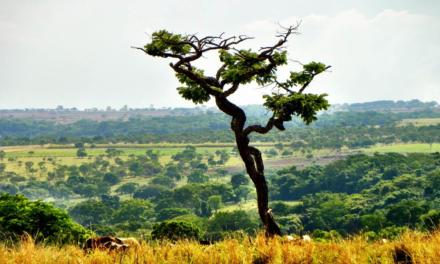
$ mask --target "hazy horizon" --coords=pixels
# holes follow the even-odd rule
[[[175,106],[156,106],[153,104],[147,105],[149,106],[132,107],[129,105],[125,105],[119,108],[110,106],[101,107],[91,106],[92,107],[81,108],[73,106],[71,107],[60,105],[49,107],[42,107],[38,108],[38,107],[33,108],[29,107],[19,108],[0,108],[0,111],[9,110],[55,110],[61,106],[64,110],[75,109],[79,111],[89,110],[93,109],[97,109],[99,111],[106,111],[108,107],[110,107],[112,111],[114,110],[119,111],[123,108],[127,107],[127,109],[135,110],[152,108],[160,110],[160,109],[179,108],[193,109],[194,108],[217,108],[213,105],[202,104],[204,105]],[[339,103],[335,103],[329,102],[331,107],[334,106],[339,106],[355,104],[362,104],[375,102],[382,101],[390,101],[397,102],[401,101],[408,102],[413,100],[417,100],[419,99],[411,99],[409,100],[376,100],[360,102],[353,102],[349,103],[345,102]],[[264,107],[260,104],[237,104],[242,107],[251,106],[259,106]],[[436,102],[437,106],[440,106],[440,102],[435,100],[427,101],[423,101],[419,100],[424,103]]]
[[[331,103],[350,103],[383,100],[403,100],[440,101],[440,5],[440,1],[391,0],[386,2],[377,0],[301,1],[276,0],[264,5],[254,1],[214,1],[207,3],[201,0],[187,1],[170,0],[152,3],[136,0],[128,2],[110,1],[25,0],[21,1],[1,0],[0,16],[0,109],[51,108],[62,105],[66,108],[105,108],[109,106],[118,109],[125,105],[132,108],[157,107],[194,107],[192,103],[180,98],[175,89],[178,84],[166,60],[149,57],[129,47],[142,45],[148,42],[148,35],[157,30],[166,29],[179,33],[217,34],[224,32],[228,35],[245,34],[256,38],[243,46],[253,48],[274,43],[278,24],[287,25],[301,21],[300,34],[292,37],[288,45],[289,59],[302,61],[321,61],[332,66],[331,72],[320,75],[310,88],[312,92],[328,93]],[[233,97],[233,101],[241,105],[261,103],[261,95],[270,91],[266,89],[248,90],[253,88],[245,86]],[[203,63],[209,70],[215,66],[212,62],[207,61]],[[290,69],[297,68],[298,64],[292,63]]]

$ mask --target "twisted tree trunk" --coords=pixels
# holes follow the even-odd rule
[[[246,116],[243,110],[228,100],[225,96],[220,95],[216,97],[216,103],[220,110],[232,117],[231,124],[231,128],[234,132],[237,146],[240,156],[244,163],[248,174],[255,186],[257,194],[258,212],[261,220],[265,228],[266,235],[268,236],[281,235],[281,231],[277,223],[276,223],[268,206],[269,199],[268,194],[268,188],[264,173],[264,166],[260,151],[256,148],[252,146],[249,146],[249,139],[244,130],[244,126],[246,122]]]

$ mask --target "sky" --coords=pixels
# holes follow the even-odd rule
[[[125,105],[134,108],[151,107],[189,107],[194,104],[181,98],[174,89],[179,86],[170,67],[169,60],[150,57],[130,47],[148,44],[150,34],[157,30],[166,29],[176,33],[206,35],[225,33],[226,36],[244,34],[255,38],[241,47],[246,48],[256,48],[274,44],[277,40],[275,36],[281,25],[294,25],[300,21],[299,34],[292,36],[287,46],[290,62],[289,66],[280,70],[281,77],[291,70],[298,70],[301,62],[319,61],[332,66],[330,71],[319,76],[309,88],[309,92],[327,93],[331,103],[348,103],[378,100],[402,100],[419,99],[423,101],[440,101],[440,0],[274,0],[270,1],[232,0],[165,0],[157,1],[141,0],[0,0],[0,109],[21,108],[53,108],[57,106],[85,108],[110,106],[117,109]],[[251,85],[242,87],[232,100],[239,104],[254,104],[263,102],[261,96],[272,91]],[[217,65],[214,56],[207,56],[201,65],[212,71]]]

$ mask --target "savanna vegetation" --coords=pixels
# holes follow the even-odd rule
[[[62,122],[12,117],[0,117],[0,239],[0,260],[7,259],[10,263],[71,262],[85,263],[108,262],[201,262],[288,263],[307,262],[340,263],[352,262],[391,263],[399,251],[416,262],[438,259],[438,227],[440,223],[439,191],[440,187],[440,113],[436,103],[382,101],[362,104],[345,105],[317,114],[318,110],[328,108],[324,95],[301,94],[314,77],[329,67],[319,63],[306,64],[302,72],[293,72],[289,80],[282,82],[275,79],[274,72],[264,70],[284,64],[285,54],[278,51],[276,45],[259,52],[220,53],[224,66],[216,80],[222,91],[202,92],[207,77],[197,70],[196,81],[188,77],[194,69],[184,74],[178,66],[174,65],[180,81],[187,86],[179,90],[182,96],[197,103],[208,100],[210,95],[220,100],[219,107],[226,115],[213,109],[169,111],[165,116],[132,116],[128,119],[88,120]],[[266,97],[268,112],[258,105],[239,108],[230,105],[226,97],[240,85],[253,78],[262,84],[274,83],[285,92]],[[134,236],[143,241],[142,248],[123,254],[109,254],[99,251],[86,255],[77,247],[92,235]],[[169,48],[179,61],[192,54],[189,50],[172,50],[182,44],[182,36],[159,31],[155,39],[143,49],[148,55],[163,56]],[[264,228],[268,234],[288,234],[298,238],[305,234],[311,235],[314,242],[288,241],[284,238],[264,238],[261,232]],[[257,71],[250,78],[241,65],[251,63]],[[197,241],[217,242],[208,247],[198,245]],[[214,37],[205,43],[216,47],[218,38]],[[232,116],[234,133],[229,132],[230,115]],[[266,169],[263,175],[262,158],[266,161]],[[300,86],[297,92],[290,90],[293,86]],[[224,91],[222,84],[233,86]],[[318,118],[310,127],[301,122],[309,123]],[[168,37],[177,43],[167,43]],[[285,42],[289,33],[282,36]],[[303,108],[296,104],[303,101]],[[239,43],[247,38],[238,38]],[[240,127],[234,127],[239,120]]]
[[[31,256],[33,260],[65,262],[75,259],[84,263],[119,259],[129,263],[135,258],[151,262],[176,261],[183,258],[182,251],[189,252],[186,256],[188,262],[198,262],[210,254],[213,264],[220,259],[242,262],[250,262],[262,259],[295,263],[312,259],[344,264],[348,258],[360,262],[392,263],[396,248],[404,247],[413,260],[437,259],[435,243],[438,239],[435,231],[440,221],[440,211],[438,198],[439,154],[438,125],[428,122],[425,109],[421,112],[391,113],[378,112],[374,114],[359,112],[326,114],[312,128],[293,124],[282,134],[268,134],[269,140],[258,142],[267,163],[266,175],[270,192],[270,207],[275,215],[283,233],[295,236],[310,234],[314,242],[307,244],[297,242],[289,244],[277,239],[264,242],[265,238],[256,236],[262,228],[256,213],[256,194],[240,163],[237,151],[232,142],[178,141],[144,144],[112,144],[106,139],[94,141],[92,136],[67,145],[51,140],[52,145],[20,146],[3,147],[0,151],[0,177],[2,236],[5,245],[0,247],[1,257],[15,263]],[[76,245],[92,234],[101,235],[135,236],[145,242],[138,254],[110,255],[104,252],[84,255]],[[185,242],[180,239],[218,241],[208,249],[193,242]],[[222,124],[221,114],[202,114],[210,117],[211,124]],[[60,254],[57,248],[51,245],[62,245],[68,254]],[[382,116],[385,123],[380,126],[373,116]],[[21,238],[29,236],[35,240],[16,243]],[[173,117],[164,117],[159,121],[172,123]],[[405,120],[424,120],[416,125]],[[225,252],[237,252],[237,258]],[[177,242],[161,242],[157,244],[156,239]],[[277,139],[290,134],[295,137]],[[383,245],[382,238],[391,240]],[[366,134],[371,141],[366,145]],[[436,115],[434,109],[428,115]],[[330,248],[335,251],[321,251]]]

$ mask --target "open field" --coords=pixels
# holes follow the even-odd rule
[[[77,149],[70,145],[36,145],[22,146],[0,147],[6,154],[4,161],[7,171],[12,171],[24,175],[28,175],[24,164],[29,161],[33,162],[35,168],[39,162],[44,161],[47,171],[51,171],[56,165],[77,165],[85,163],[92,162],[94,158],[100,155],[106,155],[107,148],[116,148],[123,152],[118,156],[123,160],[127,159],[129,155],[144,155],[147,150],[152,150],[160,155],[159,161],[164,165],[171,160],[171,156],[183,150],[189,144],[170,144],[166,143],[162,144],[104,144],[93,147],[86,147],[87,157],[81,158],[77,158],[76,153]],[[273,169],[277,169],[293,165],[302,168],[313,164],[320,165],[324,165],[336,160],[341,159],[350,154],[362,152],[369,154],[376,152],[383,153],[389,152],[406,153],[411,153],[416,152],[423,153],[427,153],[440,151],[440,144],[406,143],[386,145],[377,145],[366,148],[354,150],[344,148],[340,153],[330,149],[323,149],[310,151],[313,157],[306,157],[308,153],[295,152],[291,155],[287,156],[267,156],[264,152],[275,147],[273,143],[258,143],[256,144],[263,153],[266,168]],[[197,153],[201,154],[205,157],[213,154],[219,150],[225,150],[231,154],[234,145],[231,143],[207,143],[205,144],[192,144],[196,149]],[[231,173],[239,172],[244,170],[244,166],[239,156],[233,153],[223,167]],[[37,179],[40,175],[39,172],[33,174]],[[10,158],[14,161],[5,161]]]
[[[165,144],[104,144],[93,147],[86,147],[87,157],[79,158],[76,155],[77,149],[70,145],[38,145],[20,146],[0,147],[6,152],[5,160],[12,158],[14,160],[5,162],[7,170],[22,174],[26,174],[25,163],[31,161],[36,165],[42,161],[46,161],[45,165],[48,171],[52,170],[55,163],[61,165],[77,165],[85,163],[92,162],[94,157],[101,155],[106,155],[107,148],[115,148],[123,152],[119,156],[122,160],[126,159],[131,155],[144,155],[147,150],[152,150],[159,154],[159,160],[163,165],[169,162],[172,156],[184,149],[189,144]],[[274,143],[258,143],[254,145],[259,147],[265,157],[267,168],[277,168],[294,165],[301,167],[314,163],[321,164],[325,164],[333,160],[335,156],[334,150],[325,149],[312,151],[313,158],[306,158],[304,153],[296,152],[289,156],[283,157],[279,155],[275,156],[267,157],[264,152],[274,147]],[[190,144],[196,148],[197,153],[201,154],[205,157],[219,150],[225,150],[229,153],[232,153],[234,143],[207,143],[205,144]],[[244,167],[241,160],[238,155],[232,154],[224,167],[232,172],[242,171]],[[47,162],[47,158],[51,158],[51,162]],[[34,176],[38,177],[38,172]]]
[[[381,153],[391,152],[404,153],[415,153],[413,152],[421,153],[425,153],[436,152],[440,151],[440,144],[436,143],[431,146],[429,144],[415,143],[402,144],[404,143],[400,144],[384,145],[377,145],[372,147],[361,149],[361,151],[368,153],[380,152]]]
[[[166,242],[154,243],[156,242],[142,243],[140,248],[121,253],[102,251],[95,251],[91,253],[86,253],[77,246],[63,246],[65,247],[35,245],[31,239],[24,240],[18,246],[11,248],[0,246],[0,263],[34,264],[41,263],[82,263],[86,264],[91,263],[97,264],[104,263],[281,263],[330,263],[334,264],[343,263],[373,263],[377,264],[410,263],[436,264],[440,258],[440,233],[429,235],[413,232],[403,234],[398,240],[387,242],[370,242],[359,236],[344,240],[324,242],[304,242],[300,240],[288,241],[284,238],[266,239],[262,234],[255,238],[247,237],[239,239],[230,239],[207,246],[200,245],[196,242],[184,241],[174,243]],[[411,260],[411,262],[395,262],[395,257],[401,260]]]
[[[404,119],[398,124],[401,126],[409,125],[410,124],[416,126],[423,126],[436,125],[440,124],[440,118],[416,118],[414,119]]]

